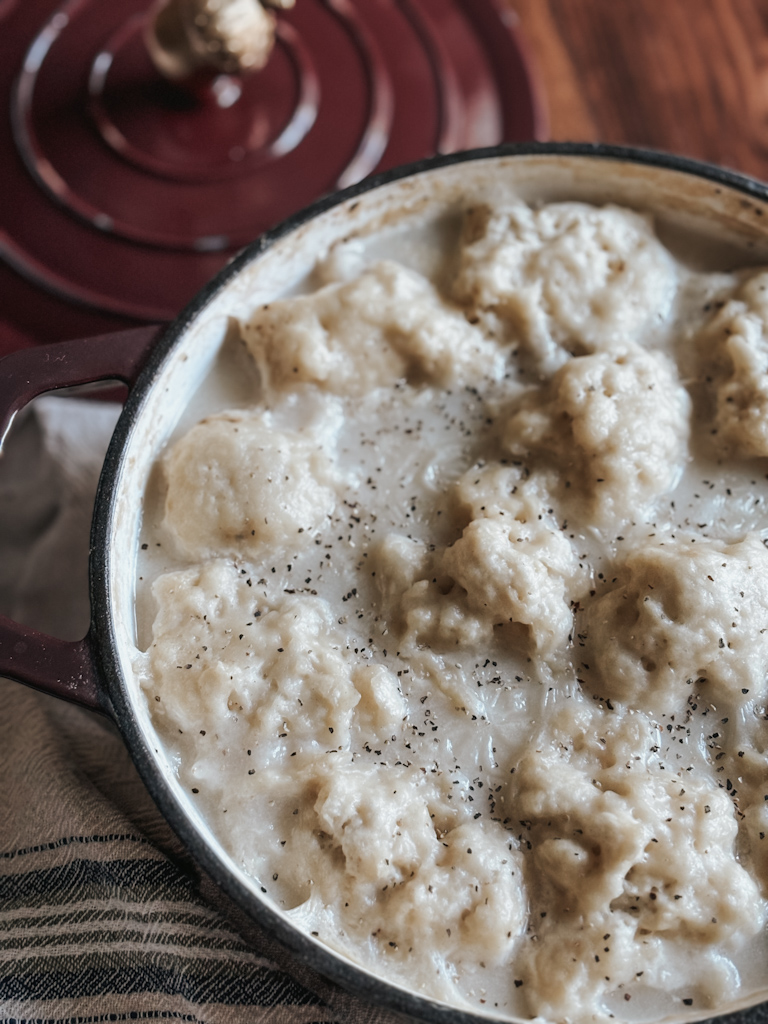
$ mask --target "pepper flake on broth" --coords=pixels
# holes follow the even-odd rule
[[[768,332],[767,270],[711,274],[685,266],[660,243],[649,216],[614,206],[471,202],[434,279],[420,273],[419,246],[353,239],[320,256],[316,290],[253,307],[239,327],[254,368],[251,407],[217,411],[176,440],[162,456],[161,512],[145,517],[140,603],[151,611],[136,666],[155,724],[184,788],[235,862],[299,928],[383,977],[461,1008],[575,1024],[660,1018],[691,1006],[705,1016],[747,996],[762,984],[768,883],[768,484],[765,368]]]

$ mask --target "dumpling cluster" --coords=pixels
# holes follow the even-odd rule
[[[672,511],[697,449],[731,464],[768,456],[768,271],[697,277],[671,257],[644,214],[612,206],[510,203],[468,208],[461,237],[438,284],[393,260],[368,260],[353,240],[327,256],[319,288],[257,307],[238,327],[254,368],[254,405],[209,415],[175,442],[162,459],[162,538],[173,554],[151,587],[156,611],[148,649],[137,658],[154,722],[177,757],[180,782],[215,823],[231,855],[300,926],[354,959],[430,996],[474,1007],[485,985],[506,986],[506,1009],[545,1020],[600,1021],[616,1016],[638,987],[665,992],[690,984],[701,1003],[729,998],[741,982],[729,957],[765,925],[768,868],[768,551],[752,510],[702,526]],[[681,327],[684,291],[718,296]],[[689,964],[670,981],[669,959]]]
[[[716,952],[716,946],[741,945],[763,927],[766,913],[758,888],[735,854],[737,827],[729,794],[710,779],[671,770],[658,758],[659,729],[641,712],[609,717],[595,709],[570,705],[556,714],[517,768],[514,813],[521,820],[538,884],[531,889],[533,941],[525,943],[518,968],[534,1014],[549,1020],[587,1019],[601,994],[627,987],[641,971],[645,985],[664,984],[671,944],[681,939],[697,950],[687,971],[681,971],[678,983],[695,985],[713,999],[728,997],[733,978]]]

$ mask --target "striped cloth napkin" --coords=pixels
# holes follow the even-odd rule
[[[393,1024],[399,1017],[361,1002],[298,963],[237,913],[199,872],[153,804],[131,762],[117,730],[108,720],[6,680],[0,684],[0,1024],[93,1024],[104,1021],[168,1019],[216,1024]],[[88,625],[87,564],[91,508],[101,461],[120,408],[110,404],[50,396],[35,401],[11,436],[0,464],[0,612],[68,640],[83,636]]]

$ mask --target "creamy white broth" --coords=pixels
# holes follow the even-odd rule
[[[234,341],[227,342],[213,376],[174,435],[178,437],[201,416],[260,402],[270,410],[275,429],[304,432],[333,454],[338,499],[332,516],[304,543],[264,552],[264,557],[223,555],[262,613],[316,594],[333,608],[316,636],[334,632],[346,666],[387,668],[403,703],[397,729],[352,712],[349,749],[343,744],[305,752],[304,761],[345,756],[349,766],[406,778],[409,764],[425,777],[440,775],[446,825],[457,807],[468,828],[487,829],[491,850],[509,863],[512,939],[507,950],[486,952],[476,930],[463,945],[435,941],[436,956],[403,954],[397,938],[377,937],[295,880],[285,866],[297,816],[306,830],[319,794],[297,799],[281,759],[290,758],[290,737],[276,734],[274,746],[256,748],[244,712],[230,706],[220,720],[193,734],[175,717],[155,719],[185,788],[191,790],[222,842],[279,906],[290,910],[308,932],[366,965],[429,995],[500,1014],[550,1013],[542,1002],[532,1002],[531,968],[520,969],[531,935],[544,935],[541,914],[552,915],[551,900],[533,874],[529,826],[520,823],[516,775],[533,739],[545,734],[554,710],[575,706],[590,714],[598,731],[622,710],[579,684],[578,643],[561,645],[545,655],[520,643],[519,631],[472,649],[431,652],[421,644],[400,652],[402,638],[382,613],[383,599],[371,572],[377,543],[391,532],[439,547],[455,544],[463,529],[446,493],[489,450],[499,459],[498,424],[523,390],[552,375],[521,358],[516,340],[507,347],[505,372],[494,379],[443,388],[398,382],[360,396],[331,396],[309,382],[297,393],[258,393],[258,377]],[[683,467],[676,487],[612,529],[594,530],[559,497],[545,504],[583,571],[591,576],[578,600],[582,607],[611,587],[615,564],[626,550],[684,533],[732,541],[764,528],[765,461],[727,462],[700,455]],[[669,1015],[670,998],[679,1009],[709,1007],[720,989],[734,993],[741,971],[744,992],[761,984],[765,949],[759,937],[735,951],[732,937],[708,950],[701,939],[666,942],[651,966],[607,985],[605,993],[582,999],[578,1019],[607,1013],[639,1019]],[[712,706],[705,691],[677,715],[658,716],[660,737],[645,744],[656,770],[707,780],[719,791],[715,748],[727,730],[736,752],[756,740],[752,706]],[[162,573],[183,570],[199,561],[181,552],[170,528],[162,522],[165,482],[158,467],[145,506],[137,604],[140,646],[150,651],[155,605],[149,586]],[[641,345],[675,352],[685,325],[700,321],[709,284],[683,271],[676,304],[638,340]],[[424,269],[447,288],[453,256],[432,262],[434,232],[422,230],[412,246],[402,233],[363,249],[362,262],[385,255]],[[321,863],[324,842],[335,865],[344,846],[315,821]],[[443,247],[459,236],[453,215],[437,229]],[[144,687],[152,706],[157,687],[147,664]],[[500,881],[487,871],[478,883],[496,891]],[[356,684],[358,704],[365,703],[368,682]],[[523,456],[502,453],[507,465],[527,462]],[[332,789],[333,768],[323,768],[323,785]],[[433,926],[434,937],[449,928],[442,919]],[[582,612],[577,610],[573,629],[577,636]],[[312,279],[296,293],[312,293]],[[743,863],[751,859],[739,838]],[[330,829],[334,815],[327,809],[324,820]]]

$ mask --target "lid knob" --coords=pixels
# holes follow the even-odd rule
[[[182,82],[206,74],[244,75],[263,68],[269,59],[275,40],[275,19],[268,7],[286,9],[294,6],[295,0],[215,0],[161,0],[149,22],[145,38],[152,61],[163,76],[175,82]]]

